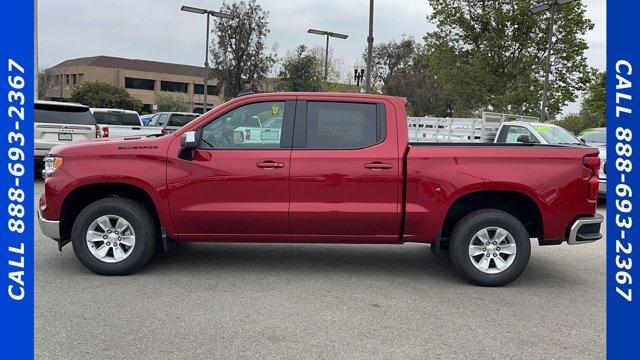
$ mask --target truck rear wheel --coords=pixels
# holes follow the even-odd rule
[[[530,238],[523,224],[515,217],[503,211],[492,209],[476,210],[466,216],[457,223],[451,235],[450,257],[456,271],[472,283],[483,286],[503,286],[515,280],[522,274],[528,263],[530,257],[531,247]]]
[[[129,199],[113,197],[99,200],[89,205],[79,213],[73,225],[72,232],[72,244],[76,256],[84,266],[96,273],[103,275],[124,275],[134,272],[145,264],[154,253],[157,240],[157,230],[153,219],[147,209],[141,205]]]

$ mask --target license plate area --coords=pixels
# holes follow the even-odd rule
[[[72,134],[63,133],[59,133],[58,136],[58,140],[61,141],[72,141]]]

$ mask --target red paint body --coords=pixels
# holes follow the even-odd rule
[[[593,215],[597,201],[589,199],[589,180],[593,181],[593,174],[583,163],[583,157],[597,155],[597,150],[585,147],[473,145],[409,145],[404,99],[392,97],[348,94],[279,94],[275,93],[242,97],[223,104],[172,134],[157,138],[133,139],[103,139],[53,148],[51,155],[63,157],[63,166],[45,181],[45,194],[41,200],[41,209],[46,219],[59,220],[65,197],[78,188],[99,183],[116,183],[133,185],[146,192],[154,203],[161,224],[172,239],[179,241],[320,242],[363,243],[433,242],[442,228],[448,211],[455,201],[474,192],[492,190],[513,191],[529,197],[538,207],[542,218],[544,239],[564,239],[571,223],[576,217]],[[272,149],[252,150],[196,150],[193,161],[178,158],[181,134],[194,131],[229,110],[253,101],[314,100],[382,103],[385,107],[387,127],[385,141],[368,148],[353,150]],[[276,168],[260,168],[256,164],[270,161],[283,165]],[[386,169],[370,169],[371,163],[384,165]]]

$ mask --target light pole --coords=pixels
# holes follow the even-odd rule
[[[553,41],[553,34],[555,22],[555,14],[556,6],[567,4],[576,0],[551,0],[549,2],[537,5],[531,8],[529,12],[533,14],[537,14],[547,10],[550,11],[549,28],[546,62],[545,77],[543,91],[542,102],[540,114],[540,120],[545,123],[546,119],[546,112],[548,92],[550,71],[551,69],[551,57]]]
[[[373,27],[374,5],[374,0],[370,0],[369,19],[369,31],[367,39],[367,53],[366,72],[365,89],[365,93],[371,93],[371,80],[373,48],[373,44],[374,40],[373,35]]]
[[[343,39],[347,39],[348,35],[321,30],[309,29],[307,33],[318,35],[326,36],[325,60],[324,69],[324,80],[325,92],[328,88],[328,67],[329,45],[329,38],[332,37]]]
[[[210,16],[227,19],[232,19],[235,17],[233,15],[215,11],[206,9],[199,8],[188,6],[182,6],[181,9],[182,11],[194,13],[199,14],[206,14],[206,38],[205,53],[204,74],[203,97],[203,113],[206,113],[208,108],[207,99],[208,89],[209,55],[209,36]]]

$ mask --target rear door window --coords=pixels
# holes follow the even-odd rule
[[[308,101],[307,105],[306,118],[306,147],[312,149],[356,149],[368,147],[381,142],[384,138],[384,118],[378,115],[378,105],[366,103],[330,102],[316,102]]]
[[[84,107],[66,106],[56,106],[39,104],[35,104],[35,123],[53,123],[62,124],[85,125],[95,125],[96,123],[89,109]]]

